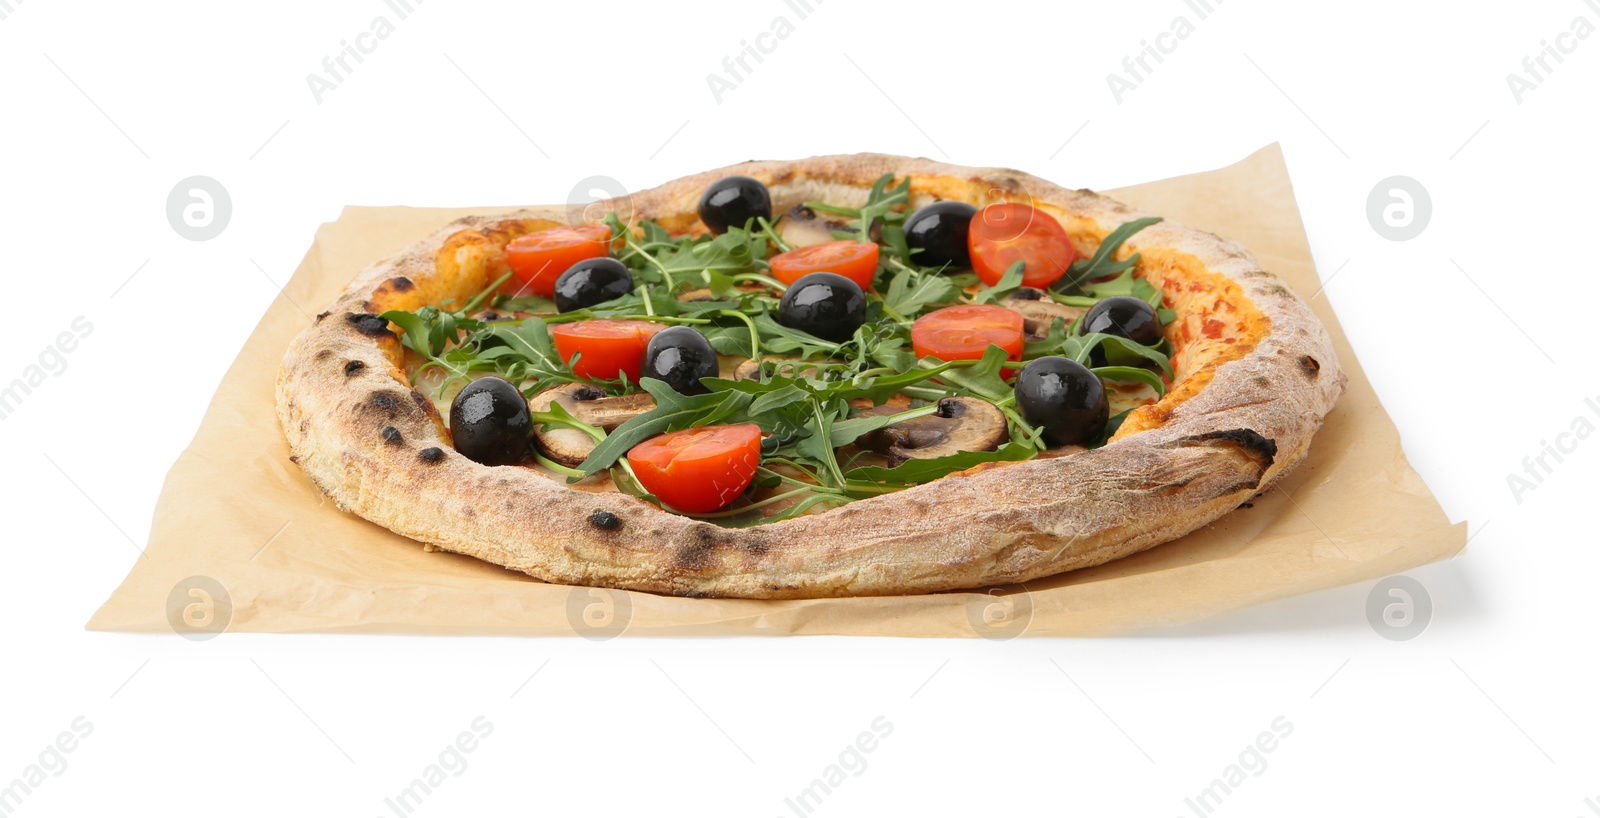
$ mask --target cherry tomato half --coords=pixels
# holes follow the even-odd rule
[[[870,289],[877,269],[880,249],[876,243],[841,240],[822,243],[799,248],[782,253],[769,260],[774,277],[785,284],[792,284],[802,276],[816,272],[830,272],[849,278],[865,290]]]
[[[573,355],[579,355],[572,367],[574,374],[581,378],[598,379],[615,379],[624,374],[635,384],[639,381],[646,349],[650,338],[665,327],[650,322],[625,320],[596,319],[551,325],[550,332],[557,351],[563,361],[572,363]]]
[[[502,287],[502,291],[515,297],[536,294],[547,298],[553,296],[556,279],[577,261],[608,255],[611,233],[609,226],[584,224],[576,226],[560,226],[537,231],[514,239],[504,248],[514,276]]]
[[[754,477],[760,458],[761,434],[759,426],[751,424],[696,427],[651,438],[633,447],[626,456],[643,487],[667,505],[686,513],[705,514],[724,508],[745,491]]]
[[[1045,289],[1061,278],[1078,255],[1061,225],[1049,214],[1022,203],[996,203],[983,208],[971,220],[968,237],[972,269],[985,284],[992,286],[998,283],[1008,268],[1018,260],[1025,262],[1022,286]]]
[[[980,359],[991,344],[1006,350],[1009,360],[1020,360],[1024,349],[1024,319],[1020,313],[996,305],[957,305],[933,311],[917,319],[912,326],[911,335],[914,351],[919,358],[932,356],[946,361]]]

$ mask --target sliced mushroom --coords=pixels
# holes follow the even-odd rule
[[[549,411],[552,404],[559,404],[576,419],[586,424],[610,431],[656,406],[650,394],[640,392],[623,396],[609,397],[599,388],[587,384],[569,383],[541,392],[530,401],[530,409],[536,412]],[[539,429],[536,424],[535,437],[539,450],[556,463],[571,467],[581,464],[595,448],[596,443],[589,435],[578,429],[553,426]]]
[[[714,293],[708,288],[700,288],[686,291],[677,295],[676,300],[680,302],[708,302],[718,300]]]
[[[1046,337],[1052,322],[1057,318],[1063,319],[1065,326],[1069,328],[1079,316],[1086,312],[1087,308],[1067,306],[1054,301],[1044,291],[1029,287],[1021,287],[1002,300],[1002,305],[1024,315],[1024,329],[1030,339],[1037,340]]]
[[[812,367],[804,366],[800,360],[795,358],[768,355],[764,357],[763,361],[775,364],[790,364],[782,368],[781,374],[787,377],[816,377],[820,376],[820,371]],[[754,359],[745,359],[736,366],[734,373],[734,380],[758,380],[761,375],[761,368]]]
[[[779,234],[784,242],[795,248],[813,245],[836,240],[833,231],[855,231],[843,222],[829,219],[802,205],[797,205],[785,213],[777,226]]]
[[[976,398],[957,396],[940,399],[934,414],[896,423],[862,436],[858,445],[889,455],[891,467],[910,459],[930,459],[956,454],[960,452],[995,451],[1007,438],[1007,425],[1003,413],[993,404]],[[892,415],[905,411],[904,407],[879,406],[860,412],[862,416]]]

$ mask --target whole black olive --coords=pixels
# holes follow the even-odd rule
[[[941,201],[920,208],[907,219],[903,228],[908,246],[913,250],[911,259],[921,266],[939,267],[943,266],[960,267],[970,266],[968,235],[970,221],[977,211],[973,205],[956,201]]]
[[[1079,327],[1079,334],[1102,333],[1122,337],[1148,346],[1158,344],[1162,337],[1162,327],[1156,312],[1148,303],[1141,299],[1129,296],[1112,296],[1099,301],[1084,316]]]
[[[1084,444],[1093,440],[1103,433],[1109,417],[1109,406],[1101,380],[1086,367],[1074,360],[1059,356],[1047,356],[1028,363],[1018,374],[1014,388],[1017,407],[1027,422],[1042,429],[1047,440],[1056,445]]]
[[[1084,316],[1079,325],[1079,334],[1102,333],[1127,339],[1146,346],[1156,345],[1162,340],[1162,328],[1156,311],[1144,300],[1129,296],[1112,296],[1099,301]],[[1121,349],[1100,345],[1091,352],[1091,363],[1095,366],[1116,365],[1155,368],[1147,359]]]
[[[699,203],[698,214],[701,220],[713,234],[721,235],[730,228],[744,228],[748,222],[758,217],[771,221],[772,215],[772,205],[768,189],[760,181],[744,176],[731,176],[720,179],[708,186]]]
[[[691,327],[679,325],[655,333],[647,345],[642,376],[662,380],[679,393],[687,395],[706,393],[710,390],[700,383],[701,379],[716,376],[719,370],[719,363],[714,349],[704,335]]]
[[[454,399],[450,412],[450,429],[455,447],[463,456],[485,465],[509,465],[518,463],[525,452],[532,423],[527,402],[515,386],[499,377],[487,376],[471,381]]]
[[[829,341],[841,343],[850,339],[854,333],[865,321],[866,297],[861,287],[850,279],[830,272],[817,272],[802,276],[791,284],[780,301],[778,316],[779,323]]]
[[[612,257],[596,257],[576,262],[558,277],[554,286],[554,301],[559,312],[568,312],[589,307],[627,295],[635,288],[632,275],[625,265]]]

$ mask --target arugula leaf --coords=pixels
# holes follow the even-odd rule
[[[938,375],[942,382],[952,385],[991,402],[997,402],[1012,394],[1012,387],[1006,383],[1000,374],[1009,354],[1002,348],[991,344],[985,351],[980,361],[976,365],[952,366]],[[941,363],[937,358],[928,357],[922,360],[921,365],[926,366]]]
[[[1151,387],[1155,390],[1157,397],[1164,396],[1167,390],[1165,384],[1159,376],[1149,370],[1140,367],[1120,366],[1093,367],[1090,371],[1104,380],[1123,381],[1135,381]]]
[[[1116,364],[1120,360],[1146,360],[1156,363],[1169,378],[1173,373],[1169,358],[1158,350],[1128,339],[1103,333],[1091,333],[1087,335],[1075,337],[1081,347],[1071,357],[1086,365],[1095,346],[1103,346],[1107,348],[1106,355],[1109,362]]]
[[[1056,290],[1066,291],[1079,288],[1090,279],[1118,274],[1131,269],[1137,264],[1139,257],[1137,253],[1125,261],[1115,263],[1110,259],[1130,237],[1146,227],[1163,221],[1162,217],[1147,217],[1125,223],[1108,234],[1091,258],[1077,260],[1070,266],[1065,276],[1053,286]]]
[[[752,400],[749,394],[736,391],[713,392],[701,395],[683,396],[664,382],[653,378],[642,378],[639,385],[656,399],[656,407],[626,422],[611,432],[577,468],[587,476],[609,467],[636,445],[653,436],[690,427],[717,424],[747,408]]]
[[[896,265],[898,269],[883,296],[884,307],[890,314],[910,318],[920,313],[930,306],[947,304],[958,299],[961,293],[950,278],[931,272],[924,272],[908,266]]]
[[[986,286],[974,294],[972,304],[990,304],[997,303],[1000,299],[1021,287],[1025,269],[1025,263],[1022,259],[1012,263],[993,286]]]
[[[1030,460],[1037,452],[1033,447],[1011,442],[995,451],[989,452],[963,452],[938,458],[920,459],[910,459],[895,467],[868,466],[849,470],[844,474],[847,480],[907,487],[932,481],[986,462]]]
[[[764,312],[755,316],[753,320],[764,347],[773,352],[786,355],[793,354],[805,358],[813,356],[828,356],[839,350],[841,345],[783,325],[776,321],[769,313]]]

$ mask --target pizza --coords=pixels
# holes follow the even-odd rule
[[[585,208],[549,207],[464,219],[365,269],[289,346],[277,377],[276,406],[292,459],[339,507],[434,549],[469,555],[545,581],[696,597],[792,598],[929,593],[1023,582],[1118,559],[1183,536],[1240,506],[1297,465],[1346,384],[1329,336],[1301,298],[1235,242],[1147,215],[1087,190],[1068,190],[1016,170],[972,168],[886,155],[860,154],[738,164]]]

